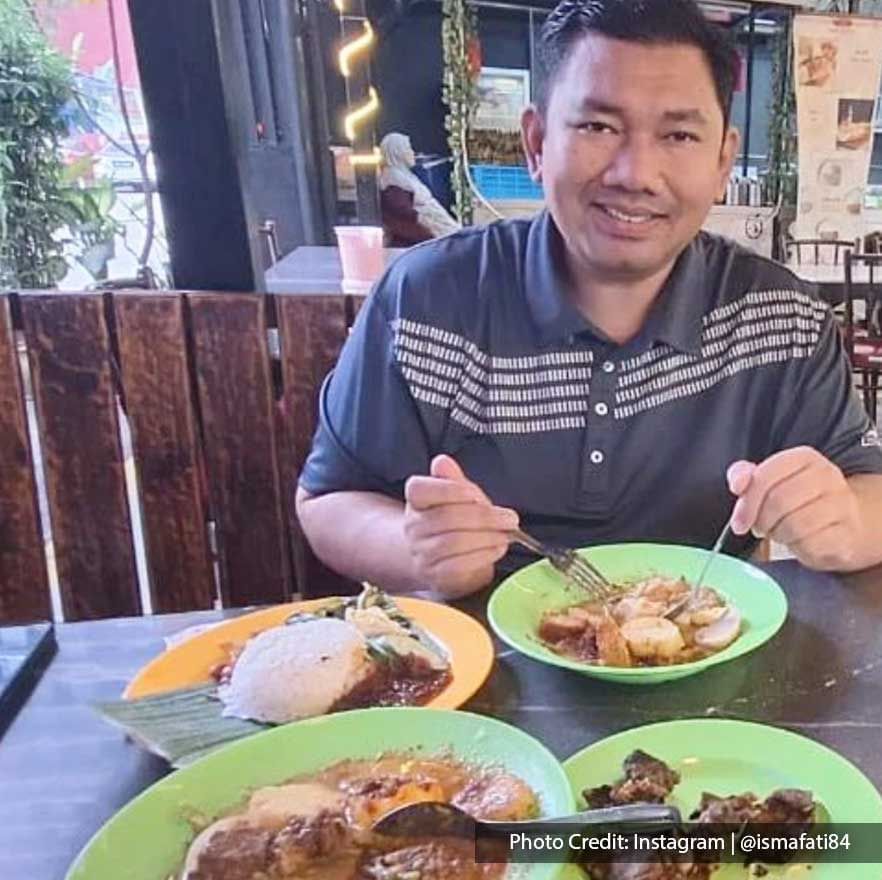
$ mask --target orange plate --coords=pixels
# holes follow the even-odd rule
[[[328,599],[318,599],[276,606],[248,614],[219,625],[165,652],[143,667],[126,689],[124,698],[133,699],[155,695],[167,691],[199,685],[210,681],[210,671],[226,658],[228,646],[243,643],[252,636],[266,629],[281,624],[293,613],[311,611],[326,603]],[[490,636],[481,624],[458,610],[438,603],[406,597],[396,597],[395,601],[400,610],[435,638],[447,650],[451,664],[452,682],[427,705],[433,708],[457,708],[468,700],[480,687],[489,675],[493,664],[494,652]]]

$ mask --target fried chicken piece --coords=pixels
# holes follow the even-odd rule
[[[673,770],[665,763],[641,750],[635,750],[624,760],[623,769],[628,780],[633,781],[644,780],[659,790],[664,792],[664,800],[681,780],[679,772]]]
[[[538,814],[538,805],[535,793],[522,781],[511,774],[495,772],[480,776],[470,782],[451,799],[452,804],[477,819],[499,821],[518,821],[531,818]]]
[[[613,605],[612,612],[616,621],[620,626],[632,619],[643,617],[658,617],[663,616],[668,606],[665,602],[655,601],[642,596],[625,596]]]
[[[317,814],[309,817],[298,816],[292,819],[275,836],[270,847],[270,858],[272,866],[284,876],[293,875],[315,866],[317,862],[339,857],[342,852],[352,840],[350,830],[342,812],[328,810],[324,810]]]
[[[702,796],[699,806],[690,818],[700,824],[743,825],[754,820],[758,813],[760,805],[756,796],[750,792],[735,796],[721,797],[705,792]]]
[[[487,865],[476,864],[473,857],[474,845],[473,841],[449,841],[445,840],[418,844],[382,854],[372,854],[360,864],[358,876],[380,880],[389,880],[393,878],[417,878],[421,880],[450,880],[453,876],[459,880],[481,880],[485,877]]]
[[[663,803],[680,780],[680,775],[661,761],[640,750],[636,750],[626,758],[623,764],[625,779],[612,786],[607,785],[585,790],[583,796],[590,807],[597,808],[607,806],[640,803]]]
[[[684,597],[691,589],[688,583],[682,579],[674,579],[662,577],[652,577],[638,584],[633,590],[634,594],[653,601],[663,603],[667,606],[672,604]]]
[[[192,844],[183,875],[184,880],[251,880],[255,877],[265,875],[269,868],[271,859],[270,850],[272,835],[269,831],[254,827],[237,819],[221,820],[204,831]]]
[[[811,792],[794,789],[782,789],[774,792],[762,802],[752,793],[722,798],[706,793],[702,797],[699,808],[692,817],[700,824],[738,826],[745,826],[747,831],[763,831],[756,826],[772,824],[776,826],[773,831],[764,830],[777,836],[791,836],[798,837],[801,832],[810,830],[814,824],[815,803]],[[776,863],[789,861],[794,854],[786,850],[768,851],[756,850],[751,860]]]
[[[607,784],[593,788],[583,790],[582,794],[588,809],[601,809],[616,805],[612,798],[612,785]]]
[[[628,668],[633,666],[631,652],[622,631],[611,615],[607,612],[600,621],[595,633],[598,656],[601,662],[607,666]]]
[[[565,612],[551,612],[543,615],[538,630],[539,637],[546,641],[554,643],[581,636],[591,627],[585,618],[570,613],[572,609]]]
[[[724,824],[767,823],[800,825],[805,824],[810,826],[813,822],[815,806],[812,793],[808,791],[795,789],[778,789],[761,802],[756,795],[750,792],[739,795],[722,798],[709,793],[704,793],[698,808],[692,818],[702,824]]]
[[[815,803],[812,792],[798,789],[781,789],[772,793],[764,802],[755,821],[783,824],[807,825],[811,826],[814,822]]]
[[[585,866],[591,880],[709,880],[714,866],[700,864],[650,863],[633,862],[629,859],[620,859],[608,863]]]

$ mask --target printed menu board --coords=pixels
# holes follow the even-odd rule
[[[791,231],[795,237],[853,239],[865,230],[862,216],[874,136],[874,110],[882,73],[882,19],[801,14],[794,18],[794,76],[797,104],[799,181],[797,219]]]

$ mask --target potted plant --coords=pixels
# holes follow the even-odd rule
[[[60,212],[65,221],[67,235],[63,240],[76,260],[97,280],[106,280],[108,263],[115,255],[115,237],[124,232],[123,227],[111,215],[116,199],[116,195],[111,183],[105,180],[89,184],[81,177],[75,178],[68,185],[59,204]]]

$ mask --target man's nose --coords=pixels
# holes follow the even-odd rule
[[[616,187],[632,192],[658,193],[660,186],[661,165],[657,145],[653,139],[639,136],[631,136],[622,140],[612,156],[603,176],[604,186]]]

